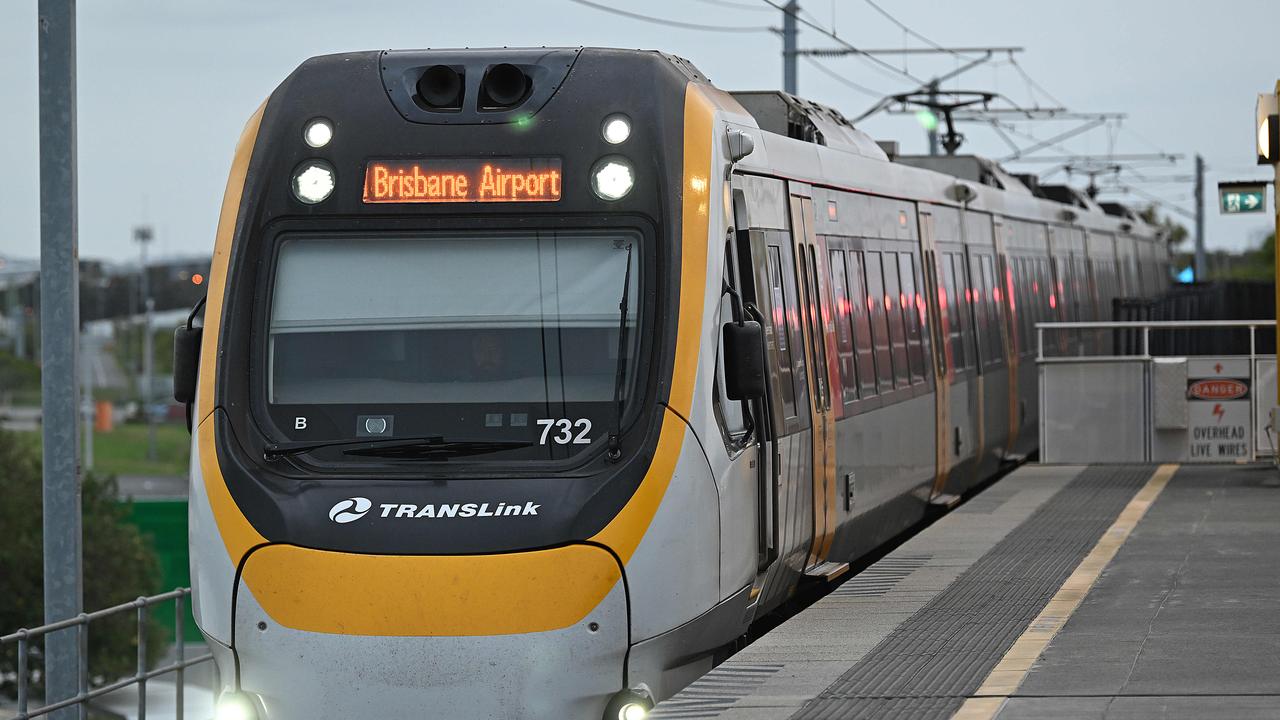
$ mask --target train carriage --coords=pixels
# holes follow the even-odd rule
[[[1167,282],[1167,255],[1152,228],[1082,197],[1055,198],[978,158],[895,158],[829,108],[779,93],[724,93],[684,60],[658,52],[579,48],[364,52],[313,58],[294,71],[249,120],[235,155],[219,223],[203,321],[177,331],[175,394],[192,407],[191,524],[194,612],[219,666],[219,718],[481,717],[636,718],[695,678],[802,583],[836,580],[855,559],[1036,449],[1035,321],[1105,318],[1114,296],[1159,292]]]

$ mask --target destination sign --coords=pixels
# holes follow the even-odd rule
[[[563,189],[560,158],[512,158],[490,159],[460,158],[422,158],[413,160],[371,161],[367,165],[363,193],[364,203],[529,202],[559,201]]]

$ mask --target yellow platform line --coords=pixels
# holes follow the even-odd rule
[[[953,716],[953,720],[989,720],[995,717],[1009,697],[1013,695],[1048,644],[1072,615],[1103,571],[1157,498],[1178,468],[1178,464],[1166,464],[1159,467],[1126,506],[1090,552],[1080,563],[1051,600],[1000,660],[977,690]]]

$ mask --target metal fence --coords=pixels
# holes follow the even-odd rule
[[[1274,353],[1275,319],[1235,320],[1037,323],[1037,363],[1039,367],[1040,452],[1043,463],[1121,462],[1252,462],[1262,456],[1276,456],[1276,431],[1270,419],[1276,396],[1277,365]],[[1203,394],[1197,387],[1220,380],[1230,392]],[[1203,342],[1193,336],[1203,334],[1216,338],[1235,335],[1231,343]],[[1217,434],[1222,427],[1230,431],[1230,435]],[[1212,429],[1206,431],[1206,421],[1212,421]]]
[[[191,593],[190,588],[181,588],[150,597],[140,597],[133,601],[30,629],[21,629],[14,633],[0,637],[0,649],[8,653],[10,645],[17,645],[17,715],[9,716],[8,720],[26,720],[47,715],[61,709],[76,707],[82,720],[86,719],[89,701],[133,685],[137,685],[137,719],[145,720],[147,705],[147,682],[154,678],[171,673],[175,674],[176,700],[176,719],[182,720],[184,705],[184,675],[186,668],[212,660],[211,652],[187,658],[184,651],[184,623],[186,615],[186,602]],[[32,708],[30,659],[33,644],[53,632],[75,628],[78,653],[78,692],[75,696]],[[94,621],[133,611],[136,615],[137,664],[135,674],[91,688],[91,677],[88,665],[88,650],[90,639],[90,624]],[[152,669],[147,668],[148,644],[147,629],[150,610],[155,606],[170,601],[175,605],[174,645],[176,656],[174,662]]]

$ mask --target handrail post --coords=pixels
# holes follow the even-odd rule
[[[1142,353],[1145,359],[1150,359],[1150,325],[1143,325],[1142,330],[1143,331],[1142,338]]]
[[[137,667],[138,705],[137,720],[146,720],[147,668],[147,635],[146,631],[147,617],[146,598],[140,597],[136,600],[137,606]]]
[[[1037,323],[1037,360],[1044,360],[1044,328],[1041,324]]]
[[[19,630],[17,667],[17,707],[18,713],[17,720],[26,720],[28,707],[28,671],[29,653],[27,631],[25,628]]]
[[[87,707],[85,700],[89,691],[88,648],[89,619],[88,614],[81,612],[78,617],[77,633],[78,651],[78,692],[80,700],[78,704],[78,715],[81,720],[87,720]]]
[[[177,670],[176,668],[175,689],[176,695],[175,720],[183,720],[184,714],[184,664],[185,660],[184,643],[185,608],[185,596],[179,587],[179,593],[175,599],[175,634],[174,632]]]

